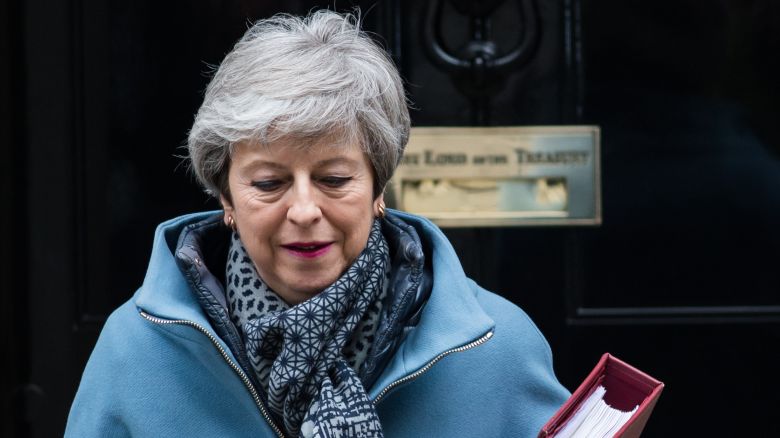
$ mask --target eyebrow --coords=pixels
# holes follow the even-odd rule
[[[275,162],[271,161],[259,160],[255,160],[245,165],[240,167],[240,171],[251,171],[257,168],[264,167],[269,167],[278,170],[284,170],[285,166]]]
[[[249,163],[242,167],[241,170],[252,170],[261,167],[269,167],[276,170],[286,170],[287,167],[279,163],[273,161],[257,160]],[[314,165],[315,168],[344,163],[347,164],[352,164],[357,161],[345,156],[338,156],[336,157],[330,158],[318,161]]]
[[[338,156],[335,157],[319,161],[315,163],[315,167],[324,167],[330,165],[344,163],[348,164],[352,164],[356,162],[356,160],[349,158],[345,156]]]

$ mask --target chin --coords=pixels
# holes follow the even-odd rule
[[[344,272],[343,270],[336,271],[331,269],[325,272],[319,271],[300,272],[296,279],[301,281],[292,281],[287,284],[295,285],[293,289],[302,292],[310,292],[314,295],[336,282]]]
[[[297,297],[301,298],[301,301],[314,297],[326,288],[335,282],[335,280],[328,282],[320,282],[304,284],[297,285],[294,287],[290,288],[290,291]]]

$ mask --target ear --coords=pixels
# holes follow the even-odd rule
[[[231,226],[228,222],[228,218],[233,215],[234,211],[233,207],[229,201],[224,195],[220,195],[220,202],[223,208],[224,212],[223,220],[226,226]]]
[[[374,216],[379,216],[380,214],[380,204],[384,206],[384,193],[380,193],[375,199],[373,202],[373,208]]]

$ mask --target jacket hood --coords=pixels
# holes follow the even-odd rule
[[[481,308],[476,298],[472,280],[467,278],[450,243],[438,227],[425,218],[388,209],[388,214],[396,216],[415,228],[422,242],[426,256],[431,260],[433,275],[433,288],[416,327],[410,331],[375,383],[369,390],[369,396],[374,400],[384,388],[401,378],[421,369],[441,355],[451,350],[468,344],[492,331],[496,324]],[[174,254],[179,236],[187,225],[197,223],[219,212],[212,211],[182,216],[160,224],[155,233],[153,248],[144,282],[136,294],[134,301],[139,310],[163,319],[192,321],[214,333],[208,318],[179,268]]]

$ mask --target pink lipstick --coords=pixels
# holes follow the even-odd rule
[[[287,244],[280,245],[292,254],[299,257],[308,258],[316,258],[326,253],[331,247],[333,242],[295,242]]]

